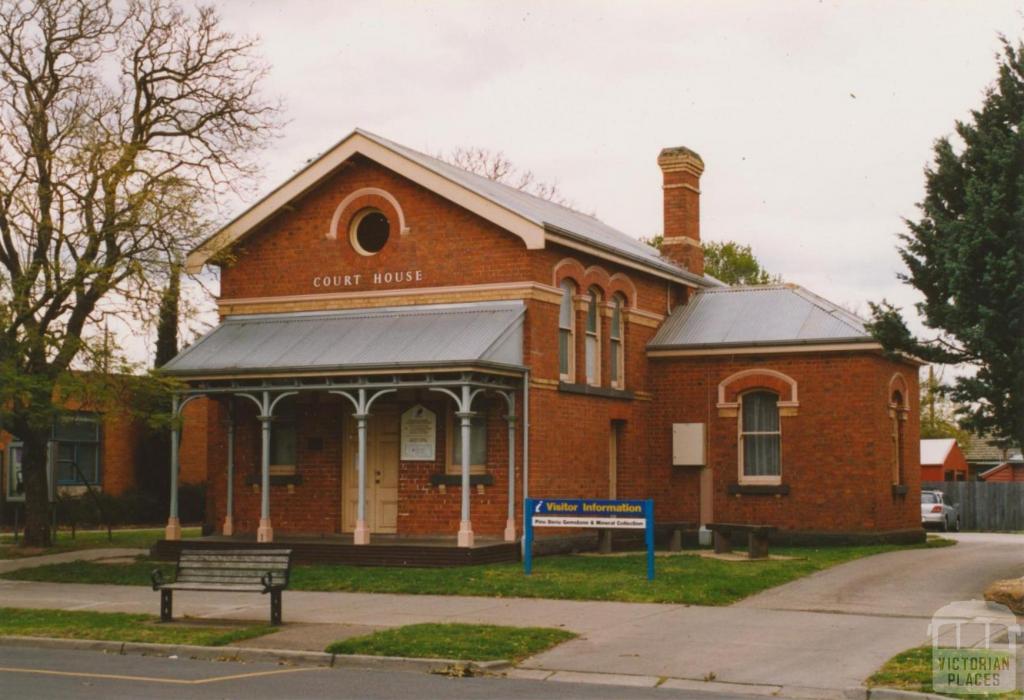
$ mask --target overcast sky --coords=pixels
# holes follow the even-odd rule
[[[864,313],[867,300],[886,298],[909,307],[917,297],[894,277],[901,264],[895,249],[904,216],[914,216],[933,142],[981,102],[985,87],[993,82],[999,32],[1015,40],[1024,35],[1020,1],[762,2],[445,2],[220,0],[224,28],[262,36],[262,53],[273,67],[266,92],[284,98],[289,121],[281,140],[265,155],[264,192],[358,126],[431,154],[465,144],[499,150],[546,181],[554,181],[580,207],[632,236],[648,236],[661,231],[660,173],[654,161],[661,147],[684,145],[699,152],[707,165],[702,181],[702,238],[749,243],[768,270]]]

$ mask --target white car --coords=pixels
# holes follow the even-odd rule
[[[921,509],[922,525],[926,528],[930,526],[938,528],[942,531],[960,531],[960,517],[956,507],[945,502],[944,495],[941,491],[921,491]]]

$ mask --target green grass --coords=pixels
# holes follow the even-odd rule
[[[163,538],[164,532],[163,528],[114,529],[110,541],[105,530],[78,531],[72,540],[70,530],[59,530],[54,546],[45,549],[27,548],[14,544],[13,535],[8,534],[0,535],[0,559],[17,558],[85,549],[104,548],[150,548],[158,540]],[[198,527],[182,529],[182,537],[198,537],[201,533]]]
[[[869,687],[881,687],[928,693],[934,693],[932,682],[932,657],[933,649],[930,645],[910,649],[900,653],[890,659],[878,671],[868,678],[866,682]],[[951,697],[994,698],[1021,698],[1020,690],[1012,693],[994,694],[959,694],[937,693]]]
[[[361,567],[342,565],[314,565],[293,567],[291,590],[515,597],[712,605],[726,605],[761,591],[853,559],[901,549],[946,546],[954,543],[949,540],[930,539],[927,544],[904,547],[895,545],[807,548],[776,548],[772,552],[798,558],[784,561],[721,561],[688,554],[657,558],[655,581],[646,581],[643,554],[620,556],[555,556],[535,559],[533,575],[525,577],[520,563],[427,569],[392,567]],[[36,581],[149,585],[151,569],[161,565],[169,579],[174,567],[142,558],[130,564],[104,564],[81,562],[32,568],[5,574],[3,578]]]
[[[465,624],[416,624],[376,632],[370,635],[352,638],[336,642],[326,648],[327,653],[372,655],[483,661],[502,659],[516,661],[541,652],[575,637],[573,633],[561,629]]]
[[[271,633],[275,628],[249,625],[239,627],[189,626],[174,624],[159,624],[158,618],[149,615],[85,611],[39,610],[0,608],[0,635],[8,635],[78,639],[218,646]]]

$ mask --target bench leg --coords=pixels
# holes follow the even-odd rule
[[[769,544],[767,535],[756,535],[752,533],[749,535],[748,554],[749,559],[761,559],[768,558],[768,546]]]
[[[682,528],[677,528],[672,530],[669,546],[669,552],[680,552],[682,549]]]
[[[599,535],[599,543],[598,551],[602,554],[608,554],[612,552],[612,529],[602,529],[598,531]]]
[[[732,552],[731,533],[728,533],[720,531],[714,531],[713,544],[714,542],[714,552],[719,554]]]
[[[173,592],[170,590],[161,590],[160,609],[161,622],[170,622],[172,618],[172,596]]]
[[[277,626],[282,624],[282,590],[278,589],[270,591],[271,603],[271,612],[270,619],[271,625]]]

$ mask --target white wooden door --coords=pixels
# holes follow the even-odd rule
[[[367,422],[366,489],[366,524],[372,533],[395,533],[397,529],[399,456],[400,452],[399,418],[397,407],[384,404],[374,406]],[[358,506],[358,434],[355,420],[350,414],[346,417],[344,433],[342,503],[342,530],[349,533],[354,530]]]

